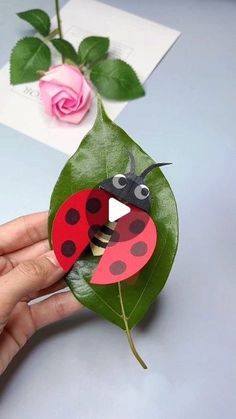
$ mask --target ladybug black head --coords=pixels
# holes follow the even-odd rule
[[[149,189],[145,183],[144,179],[148,173],[154,169],[172,163],[155,163],[146,168],[140,175],[135,175],[135,162],[134,157],[132,153],[128,152],[130,159],[130,172],[123,174],[117,174],[111,178],[106,179],[100,186],[101,188],[115,196],[117,198],[126,203],[132,204],[145,211],[148,211],[150,207],[150,194]]]

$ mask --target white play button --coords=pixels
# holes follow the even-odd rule
[[[108,217],[110,222],[113,222],[117,220],[127,214],[131,211],[130,207],[129,207],[121,202],[114,198],[109,198],[109,210]]]

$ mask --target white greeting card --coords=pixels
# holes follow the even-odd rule
[[[105,36],[110,37],[110,57],[124,59],[133,67],[143,83],[180,35],[178,31],[174,30],[123,11],[94,0],[71,0],[61,9],[61,15],[64,37],[74,45],[77,49],[80,42],[84,37],[92,35]],[[94,98],[90,111],[79,125],[72,125],[48,116],[45,112],[39,96],[38,82],[11,86],[9,82],[9,62],[0,71],[0,95],[1,103],[5,105],[0,108],[0,122],[50,146],[69,154],[73,153],[79,145],[83,137],[92,126],[95,119],[96,105]],[[109,116],[114,120],[126,105],[128,103],[104,100],[104,105]],[[52,26],[56,28],[56,19],[52,18]]]

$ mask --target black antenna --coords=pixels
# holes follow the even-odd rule
[[[128,153],[130,161],[130,171],[131,173],[135,173],[135,161],[134,156],[128,149]]]
[[[146,175],[150,172],[155,168],[158,168],[165,165],[169,165],[173,163],[155,163],[153,164],[148,167],[141,173],[140,177],[142,177],[144,179]]]

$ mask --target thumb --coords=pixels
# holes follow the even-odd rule
[[[0,317],[7,317],[16,304],[24,297],[31,293],[45,288],[51,285],[60,279],[65,273],[59,265],[53,251],[38,259],[26,261],[21,263],[14,269],[9,272],[0,278]]]

